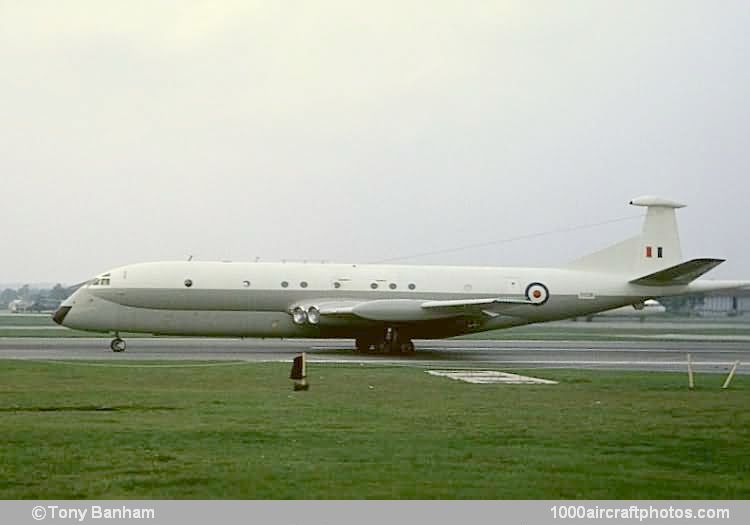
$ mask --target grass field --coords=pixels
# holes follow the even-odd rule
[[[584,321],[548,323],[480,333],[461,337],[466,339],[485,340],[594,341],[621,340],[642,340],[646,338],[657,340],[669,340],[679,336],[687,336],[696,341],[710,341],[718,337],[737,337],[750,341],[750,320],[743,318],[729,318],[725,317],[710,319],[667,317],[642,324],[634,320],[620,319],[613,322],[608,319],[588,323]],[[71,330],[55,325],[49,315],[0,315],[0,337],[102,337],[102,334]],[[152,337],[145,334],[132,334],[122,333],[125,338]]]
[[[20,326],[56,326],[52,320],[52,314],[7,314],[5,315],[0,315],[0,327],[9,326],[17,327]]]
[[[738,376],[729,391],[719,389],[723,377],[699,374],[697,391],[687,391],[684,374],[556,370],[534,371],[529,374],[559,380],[559,386],[472,385],[426,375],[421,368],[313,365],[309,372],[311,391],[293,393],[285,364],[195,363],[53,363],[0,360],[0,498],[517,498],[748,499],[750,492],[750,377]]]

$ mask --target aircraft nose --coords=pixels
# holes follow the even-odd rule
[[[56,310],[53,316],[53,321],[58,324],[62,326],[65,318],[71,310],[71,306],[62,306]]]

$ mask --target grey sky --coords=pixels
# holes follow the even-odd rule
[[[318,259],[365,262],[638,214],[625,203],[636,195],[652,193],[689,203],[679,214],[685,256],[723,256],[730,260],[712,276],[750,278],[747,201],[750,196],[750,5],[746,2],[635,1],[359,2],[342,1],[128,2],[0,0],[0,190],[3,220],[0,237],[0,281],[80,281],[106,269],[137,261],[187,258],[243,260]],[[640,220],[585,231],[407,261],[428,264],[557,265],[638,231]]]

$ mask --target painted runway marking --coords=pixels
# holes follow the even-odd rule
[[[634,338],[633,339],[665,340],[684,341],[728,341],[745,342],[750,341],[750,336],[744,335],[734,335],[730,334],[726,335],[716,334],[683,334],[670,333],[666,334],[627,334],[629,335],[614,334],[611,336],[620,339]]]
[[[559,384],[555,381],[496,371],[484,370],[468,371],[429,370],[425,372],[434,376],[447,377],[451,379],[476,384]]]
[[[639,360],[631,361],[602,360],[598,361],[588,360],[498,360],[497,363],[502,364],[544,364],[561,365],[565,364],[574,365],[616,365],[620,366],[637,365],[668,365],[673,366],[682,365],[686,366],[686,360],[682,361],[662,361],[658,360],[648,361]],[[695,361],[693,365],[724,366],[732,366],[733,362],[701,361]]]

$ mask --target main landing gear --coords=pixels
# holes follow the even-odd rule
[[[415,345],[411,339],[404,337],[400,337],[398,330],[399,329],[388,327],[381,338],[367,337],[361,337],[356,339],[356,352],[361,353],[411,354],[415,353]]]
[[[110,345],[111,350],[118,353],[125,351],[127,346],[125,341],[119,337],[119,334],[116,334],[116,337],[112,341]]]

